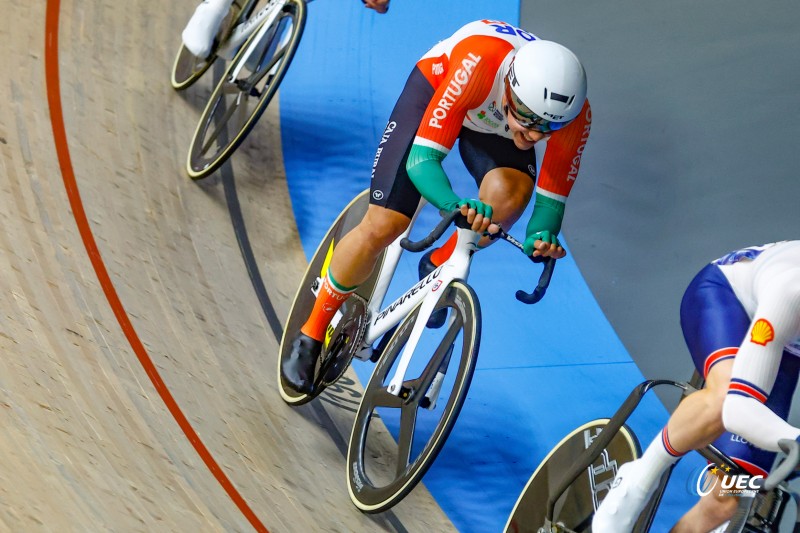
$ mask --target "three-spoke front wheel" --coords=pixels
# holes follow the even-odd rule
[[[480,339],[480,307],[474,291],[461,281],[453,281],[446,288],[436,308],[447,308],[448,316],[446,326],[440,330],[426,329],[416,348],[399,395],[389,393],[388,387],[419,312],[419,306],[402,321],[389,341],[374,370],[357,413],[348,448],[347,465],[348,486],[352,501],[362,512],[377,513],[392,507],[414,488],[439,453],[454,425],[467,394],[476,363]],[[387,433],[387,429],[396,436],[396,443]]]

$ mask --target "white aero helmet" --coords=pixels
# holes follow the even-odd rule
[[[565,47],[555,42],[543,40],[534,40],[524,45],[516,52],[505,79],[506,100],[509,110],[523,127],[544,132],[554,131],[563,127],[579,115],[586,98],[587,83],[585,70],[575,54]]]

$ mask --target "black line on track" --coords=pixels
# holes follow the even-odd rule
[[[220,169],[224,192],[232,224],[243,260],[258,300],[275,338],[279,343],[282,335],[283,327],[271,301],[263,281],[248,235],[236,189],[232,166],[227,161]]]
[[[276,340],[279,344],[282,337],[283,327],[268,294],[251,245],[235,185],[235,175],[229,159],[220,167],[219,171],[226,201],[231,221],[247,272],[259,302]],[[318,401],[309,405],[316,415],[320,423],[327,429],[329,435],[343,457],[347,456],[347,442],[344,436],[337,430],[333,421],[322,403]],[[392,527],[398,533],[408,533],[402,522],[392,510],[387,510],[379,516],[372,517],[377,522],[384,521]],[[215,80],[219,80],[224,73],[224,62],[217,62],[213,70]]]

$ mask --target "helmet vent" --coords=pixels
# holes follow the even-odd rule
[[[553,92],[550,92],[549,99],[554,100],[564,103],[568,105],[570,104],[574,98],[574,94],[572,97]],[[545,99],[548,99],[547,93],[547,89],[545,89]]]

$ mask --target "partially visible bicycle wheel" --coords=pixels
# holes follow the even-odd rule
[[[287,0],[280,13],[253,53],[246,57],[252,41],[258,36],[258,29],[240,49],[214,90],[200,119],[192,140],[187,161],[187,172],[192,179],[201,179],[208,176],[226,161],[250,132],[274,96],[288,68],[300,42],[307,16],[305,0]]]
[[[302,279],[292,304],[284,329],[279,350],[277,373],[280,394],[284,401],[292,405],[300,405],[308,402],[321,393],[332,382],[322,379],[313,394],[300,394],[286,386],[281,377],[280,367],[283,360],[289,357],[293,338],[308,318],[313,307],[316,297],[314,292],[319,281],[325,277],[334,250],[340,239],[358,224],[365,214],[369,204],[369,190],[365,190],[355,197],[343,210],[331,226],[312,257]],[[347,316],[353,315],[350,308],[370,299],[385,259],[385,252],[379,256],[374,272],[368,280],[359,286],[355,293],[360,299],[354,299],[345,303],[342,308],[342,313]],[[329,328],[325,350],[332,349],[333,328]]]
[[[641,450],[637,437],[624,425],[596,461],[576,479],[556,502],[553,523],[559,525],[559,531],[590,532],[592,518],[596,509],[610,489],[619,466],[639,457]],[[574,430],[558,443],[538,466],[523,490],[512,511],[504,531],[508,533],[537,533],[545,524],[548,501],[562,479],[562,475],[572,467],[576,459],[593,441],[610,420],[599,419],[587,423]],[[635,531],[642,531],[638,522]]]
[[[227,36],[231,28],[238,20],[241,10],[235,1],[231,6],[230,11],[221,24],[220,29],[209,57],[203,59],[198,57],[193,54],[181,43],[175,58],[171,74],[171,84],[174,89],[179,91],[187,88],[193,84],[204,74],[217,58],[216,50],[219,45]]]
[[[454,281],[446,287],[436,309],[448,309],[447,327],[440,330],[425,329],[406,374],[406,379],[398,396],[388,392],[388,386],[407,343],[419,311],[420,305],[402,321],[389,341],[374,370],[358,409],[348,447],[347,466],[348,489],[353,503],[361,510],[368,513],[382,512],[396,504],[416,486],[441,450],[455,423],[468,391],[476,363],[480,340],[481,322],[479,302],[472,288],[460,281]],[[387,427],[396,437],[396,443],[387,433]]]
[[[184,90],[196,82],[208,69],[216,59],[214,53],[204,60],[190,53],[182,42],[175,58],[171,74],[171,85],[176,90]]]

